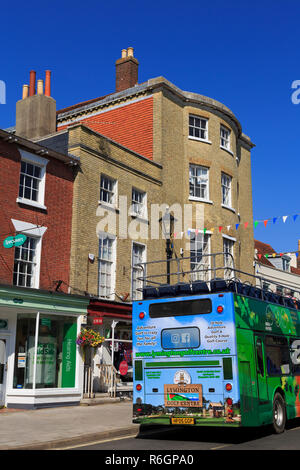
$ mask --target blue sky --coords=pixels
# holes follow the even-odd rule
[[[92,0],[84,1],[30,0],[28,5],[18,0],[1,6],[1,68],[0,79],[6,82],[6,105],[0,105],[0,127],[5,128],[15,124],[15,103],[21,96],[23,83],[29,83],[29,70],[37,70],[37,78],[44,78],[44,70],[52,70],[52,96],[56,99],[57,109],[114,91],[115,83],[115,60],[121,57],[121,49],[132,46],[140,63],[139,82],[162,75],[182,89],[199,93],[220,101],[230,108],[240,120],[245,134],[249,135],[256,146],[252,152],[252,171],[254,219],[261,220],[279,217],[275,225],[269,221],[266,227],[260,222],[255,230],[255,238],[270,244],[279,252],[295,251],[300,233],[300,215],[294,223],[291,216],[300,212],[299,183],[299,138],[300,106],[292,103],[292,82],[300,79],[300,43],[299,29],[300,5],[297,0],[251,0],[173,1],[129,2]],[[289,215],[284,224],[280,217]]]

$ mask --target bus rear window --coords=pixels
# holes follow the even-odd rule
[[[203,314],[207,314],[212,312],[212,304],[211,299],[192,299],[194,300],[178,301],[172,302],[156,303],[150,304],[149,309],[149,316],[152,318],[168,317],[179,316],[194,315]]]

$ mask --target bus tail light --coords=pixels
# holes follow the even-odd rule
[[[145,317],[145,312],[140,312],[139,317],[140,319],[144,319]]]
[[[143,390],[142,389],[142,385],[141,384],[137,384],[136,386],[136,390],[139,391]]]
[[[224,312],[223,311],[223,306],[221,305],[220,304],[217,308],[217,312],[220,313]]]
[[[231,391],[232,389],[232,385],[229,383],[227,383],[225,387],[226,389],[226,391]]]

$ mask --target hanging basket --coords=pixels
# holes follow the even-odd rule
[[[91,329],[86,329],[85,327],[80,333],[77,338],[76,343],[83,348],[87,346],[93,347],[97,347],[102,344],[105,340],[106,339],[97,332]]]

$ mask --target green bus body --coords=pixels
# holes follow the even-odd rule
[[[299,397],[300,383],[300,364],[298,350],[300,346],[300,330],[299,311],[252,298],[234,294],[234,310],[236,330],[239,384],[241,403],[241,426],[258,426],[273,423],[273,404],[275,395],[280,394],[284,400],[287,419],[292,419],[300,416],[300,401]],[[277,364],[277,370],[273,364]]]

